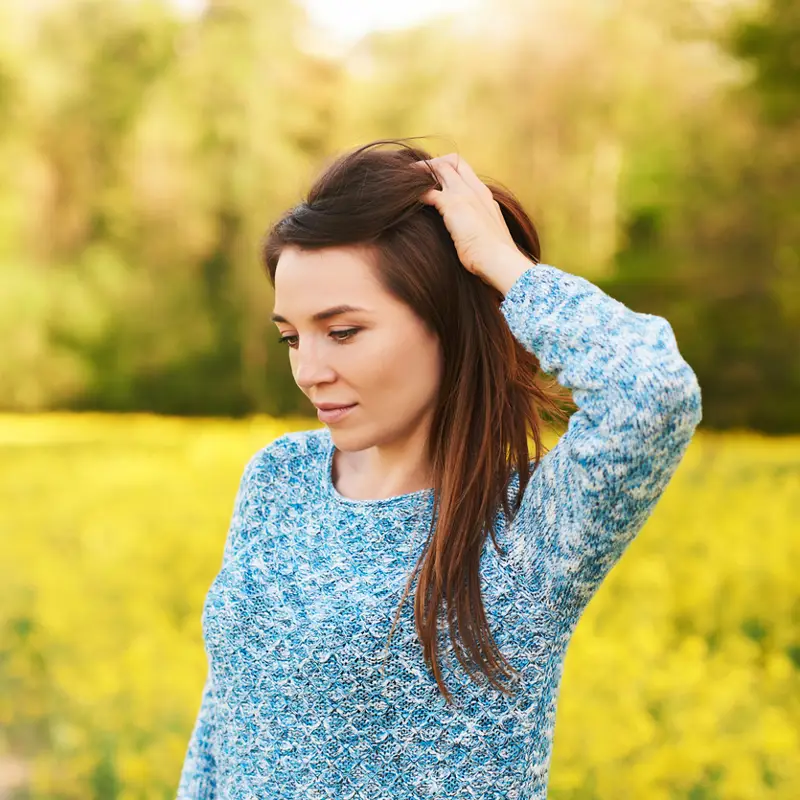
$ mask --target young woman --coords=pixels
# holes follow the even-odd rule
[[[305,201],[291,210],[268,232],[263,259],[275,292],[274,321],[288,352],[294,378],[326,427],[284,435],[252,456],[241,479],[220,570],[209,589],[202,616],[209,672],[180,780],[180,800],[418,800],[545,800],[557,701],[566,649],[582,611],[652,511],[681,460],[701,418],[701,389],[665,318],[632,311],[587,280],[539,262],[538,238],[531,221],[510,193],[483,183],[464,159],[452,154],[436,158],[402,140],[378,140],[339,157],[319,177]],[[544,454],[540,412],[564,413],[556,400],[560,386],[571,391],[577,408],[558,443]]]

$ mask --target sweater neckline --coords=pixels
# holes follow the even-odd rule
[[[393,506],[417,503],[424,499],[430,499],[433,495],[433,488],[428,488],[385,498],[369,499],[359,499],[349,498],[341,494],[336,488],[333,482],[333,461],[336,448],[329,431],[326,428],[326,444],[323,483],[327,495],[336,502],[347,506],[369,508]]]

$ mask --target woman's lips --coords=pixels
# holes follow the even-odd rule
[[[334,423],[339,421],[351,412],[350,411],[358,404],[354,404],[349,406],[331,409],[318,409],[317,414],[319,420],[324,423]]]

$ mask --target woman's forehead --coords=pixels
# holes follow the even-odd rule
[[[377,277],[373,266],[364,254],[341,247],[315,251],[284,251],[279,260],[275,275],[275,304],[274,315],[287,319],[295,317],[311,318],[333,307],[350,306],[353,314],[357,308],[362,313],[377,313],[398,302],[382,285]]]

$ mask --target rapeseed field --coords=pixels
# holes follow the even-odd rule
[[[240,474],[250,456],[285,431],[319,426],[316,420],[255,418],[244,421],[162,418],[143,415],[51,414],[0,416],[0,797],[70,800],[172,800],[207,671],[200,626],[201,603],[218,569]],[[700,430],[654,513],[587,608],[572,639],[561,687],[549,792],[554,800],[768,800],[800,796],[800,437],[772,439],[753,434],[716,434]]]

